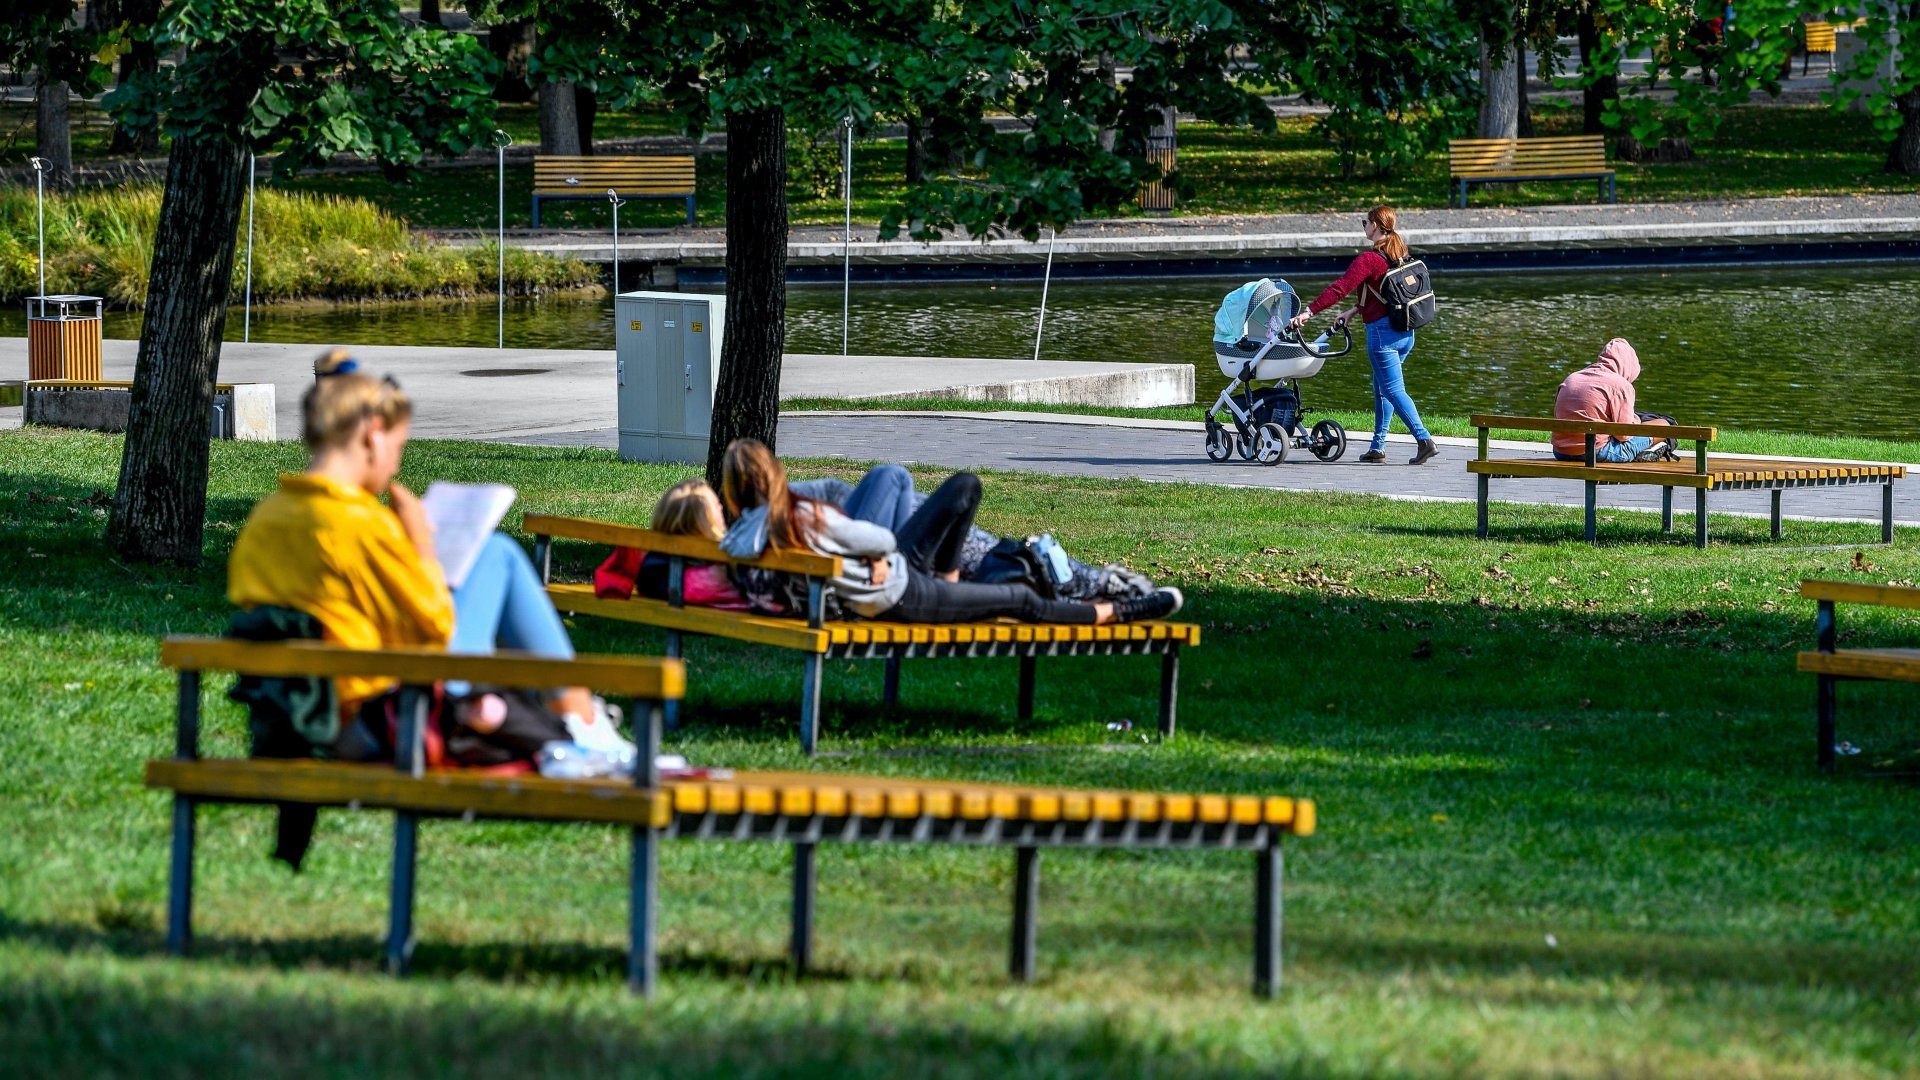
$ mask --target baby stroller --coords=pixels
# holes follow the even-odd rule
[[[1206,414],[1206,454],[1214,462],[1227,461],[1237,449],[1242,459],[1274,466],[1284,460],[1289,447],[1305,448],[1321,461],[1332,462],[1343,456],[1347,441],[1343,426],[1328,418],[1313,425],[1310,432],[1302,432],[1304,415],[1297,383],[1318,373],[1327,358],[1344,355],[1352,349],[1352,334],[1343,323],[1334,328],[1346,338],[1342,349],[1330,350],[1328,333],[1309,343],[1287,325],[1300,308],[1299,299],[1287,282],[1263,278],[1239,287],[1225,297],[1216,317],[1214,349],[1219,370],[1232,380]],[[1256,390],[1250,385],[1257,380],[1277,384]],[[1222,412],[1231,422],[1231,429],[1223,423]]]

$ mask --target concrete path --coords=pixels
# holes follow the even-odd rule
[[[1350,449],[1339,463],[1323,463],[1296,449],[1283,464],[1211,463],[1204,456],[1199,422],[1136,421],[1034,414],[796,413],[781,419],[779,449],[784,456],[831,457],[935,466],[1286,490],[1342,492],[1419,500],[1470,502],[1476,499],[1474,478],[1464,469],[1477,444],[1467,439],[1440,439],[1441,455],[1421,468],[1408,467],[1412,439],[1397,435],[1389,437],[1389,465],[1362,465],[1355,460],[1365,448],[1366,433],[1350,433]],[[1787,492],[1783,503],[1786,517],[1802,520],[1879,522],[1881,492],[1878,486]],[[1561,481],[1495,480],[1491,494],[1497,502],[1581,506],[1582,486]],[[1709,514],[1768,515],[1767,492],[1724,492],[1711,495]],[[1658,488],[1601,488],[1601,507],[1659,510]],[[508,440],[533,444],[615,447],[617,440],[611,430]],[[1920,484],[1905,481],[1895,486],[1895,517],[1903,525],[1920,525]],[[1540,443],[1498,443],[1504,449],[1545,453]],[[1691,514],[1691,496],[1676,495],[1676,514]],[[1877,533],[1863,530],[1861,543],[1877,541]]]
[[[352,351],[373,370],[393,375],[417,402],[416,433],[423,437],[511,440],[540,435],[611,430],[617,425],[614,351],[356,346]],[[945,397],[971,401],[1121,407],[1184,405],[1194,399],[1194,370],[1191,364],[1143,364],[1112,362],[904,357],[850,357],[794,354],[785,358],[781,388],[782,398],[870,398]],[[277,429],[281,439],[298,436],[300,398],[311,382],[312,363],[324,348],[316,344],[227,343],[223,347],[219,378],[225,382],[270,382],[275,385]],[[124,381],[132,378],[138,342],[111,338],[103,343],[103,379]],[[0,379],[23,379],[26,374],[26,338],[0,338]],[[0,428],[19,426],[21,409],[0,409]]]

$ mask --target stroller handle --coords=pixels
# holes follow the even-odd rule
[[[1316,355],[1327,358],[1339,357],[1345,355],[1351,351],[1353,346],[1353,337],[1348,323],[1344,320],[1335,323],[1332,328],[1344,337],[1344,345],[1336,351],[1325,351],[1317,349],[1312,350]],[[1302,345],[1307,344],[1303,340]]]

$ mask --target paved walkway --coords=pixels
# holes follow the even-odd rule
[[[800,413],[782,418],[779,443],[781,454],[799,457],[835,457],[938,466],[1285,490],[1348,492],[1418,500],[1471,502],[1476,498],[1474,481],[1464,464],[1477,451],[1469,439],[1441,439],[1442,455],[1419,469],[1401,464],[1412,454],[1410,438],[1390,435],[1388,466],[1364,465],[1354,461],[1365,448],[1366,433],[1352,434],[1346,458],[1330,465],[1296,449],[1281,465],[1265,466],[1239,461],[1215,464],[1204,457],[1200,424],[1021,414]],[[1876,486],[1786,492],[1785,517],[1802,520],[1879,522],[1881,492]],[[1563,481],[1495,480],[1491,491],[1496,502],[1582,506],[1582,486]],[[1709,514],[1768,515],[1767,492],[1722,492],[1711,495]],[[1601,507],[1659,510],[1658,488],[1602,487]],[[615,433],[606,430],[510,440],[545,445],[616,446]],[[1904,481],[1895,486],[1895,516],[1902,525],[1920,525],[1920,486]],[[1683,494],[1675,499],[1676,514],[1691,513],[1691,500]],[[1502,443],[1504,448],[1542,451],[1539,443]]]

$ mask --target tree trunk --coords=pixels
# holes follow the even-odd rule
[[[420,0],[419,11],[421,21],[426,24],[440,24],[442,20],[440,0]]]
[[[579,154],[586,155],[593,155],[593,131],[598,109],[597,94],[593,90],[582,87],[575,87],[575,101],[579,147]]]
[[[1518,115],[1518,78],[1514,69],[1518,66],[1515,47],[1512,43],[1492,49],[1483,41],[1481,48],[1480,83],[1484,94],[1479,114],[1478,133],[1479,138],[1517,138]]]
[[[1910,176],[1920,176],[1920,89],[1896,96],[1894,100],[1895,106],[1901,118],[1901,125],[1895,140],[1889,148],[1886,166],[1888,171]]]
[[[769,108],[727,114],[726,269],[727,315],[707,466],[707,479],[717,487],[724,448],[735,438],[755,438],[775,448],[785,327],[787,236],[788,230],[785,117],[782,108]]]
[[[1530,72],[1527,65],[1524,43],[1517,53],[1518,62],[1515,66],[1517,77],[1517,107],[1516,134],[1522,138],[1534,138],[1535,132],[1530,110],[1530,103],[1527,84]]]
[[[1587,134],[1601,134],[1607,131],[1603,120],[1609,102],[1619,98],[1619,83],[1617,74],[1611,72],[1595,79],[1593,74],[1601,65],[1601,58],[1611,45],[1602,38],[1595,17],[1593,3],[1581,7],[1578,19],[1577,30],[1579,58],[1583,84],[1583,132]]]
[[[929,157],[925,126],[918,113],[906,117],[906,149],[905,182],[910,185],[924,182],[927,176]]]
[[[540,153],[544,155],[576,156],[581,153],[579,123],[577,114],[575,85],[569,81],[547,81],[540,84],[538,92],[539,108]]]
[[[197,135],[173,140],[152,251],[146,313],[139,344],[122,465],[107,538],[124,557],[142,561],[197,562],[201,555],[208,473],[211,406],[229,297],[239,217],[243,203],[247,152],[236,142]]]
[[[67,191],[73,188],[73,161],[72,157],[68,84],[61,81],[47,81],[39,84],[36,96],[36,155],[47,161],[45,182],[49,189]]]
[[[533,48],[534,24],[529,21],[496,23],[488,28],[488,49],[503,66],[500,76],[495,85],[494,97],[498,102],[523,103],[533,99],[533,90],[528,81],[528,61]]]

